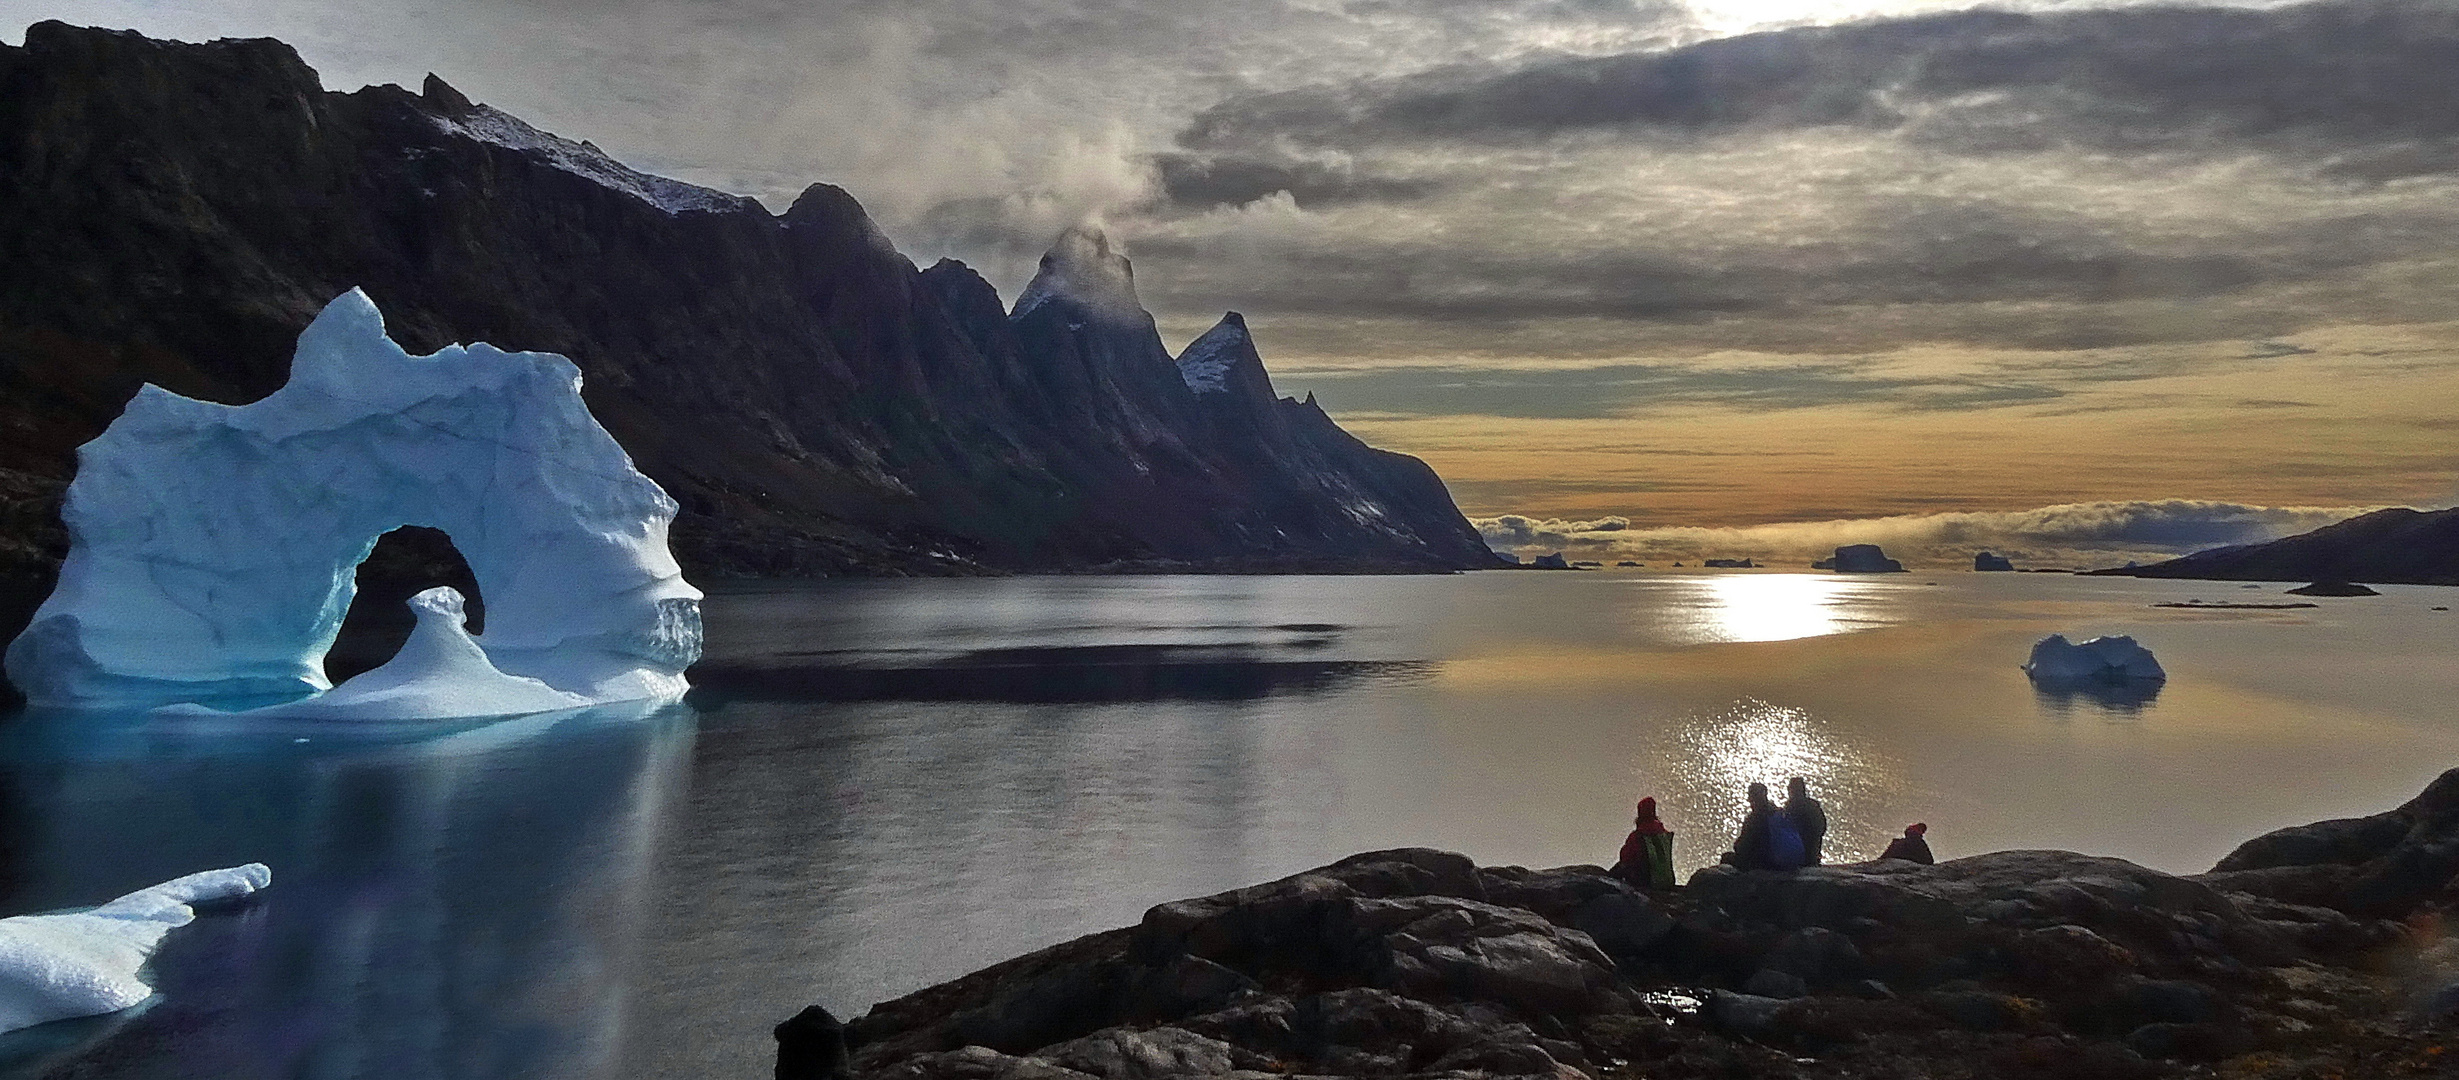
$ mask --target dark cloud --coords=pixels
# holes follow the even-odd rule
[[[1191,148],[1289,143],[1333,147],[1428,139],[1517,141],[1595,131],[1680,136],[1736,130],[1843,126],[1902,133],[1919,144],[1967,153],[2031,152],[2071,145],[2138,153],[2259,140],[2282,150],[2321,155],[2314,164],[2338,175],[2377,179],[2447,170],[2459,164],[2459,80],[2459,8],[2437,2],[2351,2],[2255,10],[2219,8],[2134,8],[2037,15],[1980,11],[1743,35],[1663,51],[1451,67],[1402,77],[1258,94],[1224,101],[1198,114],[1180,134]]]
[[[1563,369],[1421,368],[1373,370],[1337,374],[1300,373],[1277,378],[1293,392],[1314,392],[1328,407],[1348,413],[1419,415],[1473,414],[1538,419],[1575,419],[1623,416],[1642,408],[1701,403],[1754,412],[1859,403],[1926,409],[1979,409],[2037,403],[2063,397],[2068,391],[2036,383],[1979,381],[1968,377],[1887,377],[1866,373],[1850,362],[1746,366],[1714,362],[1687,364],[1624,364]]]
[[[1286,191],[1300,208],[1315,208],[1359,201],[1404,201],[1424,198],[1439,189],[1437,181],[1363,174],[1349,167],[1299,159],[1270,159],[1232,155],[1208,157],[1182,153],[1158,154],[1152,160],[1163,197],[1176,208],[1197,210],[1243,204]]]

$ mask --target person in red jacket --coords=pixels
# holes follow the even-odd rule
[[[1934,857],[1925,840],[1926,823],[1914,823],[1906,828],[1903,836],[1892,841],[1882,855],[1880,859],[1899,859],[1927,865],[1934,865]]]
[[[1641,888],[1670,888],[1676,885],[1672,860],[1672,832],[1659,820],[1655,798],[1646,796],[1638,802],[1635,812],[1634,827],[1622,847],[1618,861],[1611,871],[1613,875]]]

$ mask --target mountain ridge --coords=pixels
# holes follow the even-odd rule
[[[2146,566],[2093,571],[2101,575],[2244,581],[2335,581],[2400,584],[2459,585],[2459,508],[2430,511],[2390,508],[2359,515],[2309,532],[2261,543],[2217,548]]]
[[[18,267],[0,298],[0,578],[38,584],[65,544],[55,516],[75,447],[101,430],[140,383],[237,404],[282,385],[294,336],[332,294],[363,285],[413,352],[467,340],[568,355],[584,369],[588,402],[644,469],[685,506],[674,531],[678,555],[694,573],[803,575],[1135,570],[1446,571],[1492,563],[1434,473],[1412,458],[1370,449],[1301,401],[1240,400],[1236,412],[1280,421],[1241,425],[1191,391],[1134,295],[1127,265],[1098,234],[1070,230],[1053,251],[1062,268],[1115,266],[1124,289],[1028,288],[1011,315],[987,280],[953,260],[917,270],[843,188],[814,183],[780,215],[748,199],[650,175],[477,102],[430,75],[419,93],[388,85],[330,92],[289,46],[267,38],[188,44],[46,21],[0,55],[0,255]]]

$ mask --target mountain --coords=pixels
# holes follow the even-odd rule
[[[38,592],[65,544],[56,511],[78,445],[99,432],[144,381],[211,401],[248,402],[283,384],[294,338],[326,301],[355,284],[377,300],[395,337],[417,352],[468,340],[566,354],[583,368],[590,408],[684,509],[673,530],[678,555],[692,574],[893,574],[1116,569],[1437,571],[1494,562],[1430,468],[1352,439],[1312,403],[1277,398],[1236,315],[1174,359],[1136,298],[1131,266],[1096,230],[1063,235],[1011,312],[979,274],[952,260],[917,271],[844,190],[814,183],[781,215],[748,199],[646,174],[468,98],[431,75],[418,94],[391,85],[329,93],[290,47],[271,39],[185,44],[46,21],[0,52],[0,322],[0,578]]]
[[[2459,585],[2459,509],[2422,512],[2401,507],[2367,513],[2310,532],[2264,543],[2215,549],[2148,566],[2101,571],[2097,573],[2140,577],[2269,581],[2327,581]]]

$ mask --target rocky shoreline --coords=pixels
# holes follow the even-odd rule
[[[1161,1076],[2014,1078],[2365,1077],[2451,1074],[2459,947],[2444,934],[2459,866],[2459,768],[2393,811],[2281,830],[2247,842],[2208,873],[2177,877],[2118,860],[2058,851],[2003,851],[1940,863],[1873,862],[1780,873],[1703,869],[1683,889],[1639,891],[1595,867],[1478,867],[1461,855],[1420,848],[1367,853],[1271,883],[1152,908],[1138,925],[1087,936],[876,1006],[840,1028],[816,1008],[780,1027],[780,1076],[1137,1080]]]

